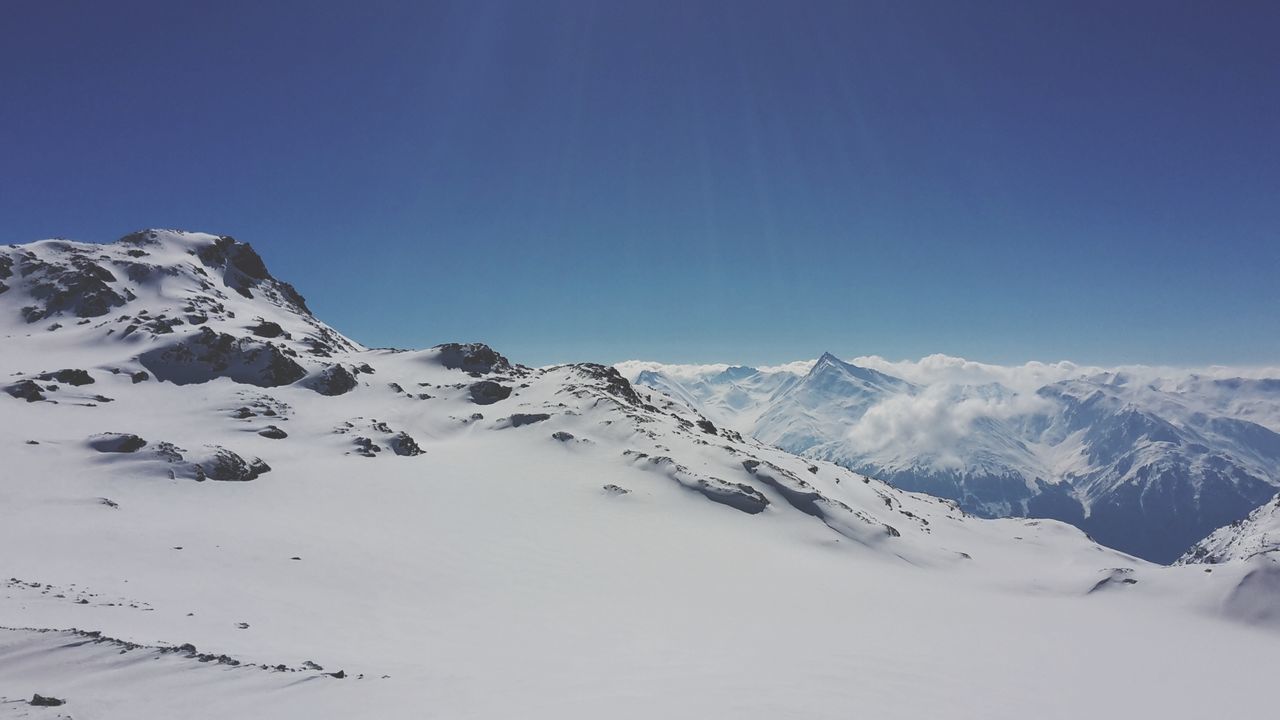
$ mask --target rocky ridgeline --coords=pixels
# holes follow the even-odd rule
[[[50,240],[0,251],[0,317],[9,312],[11,328],[44,328],[31,338],[82,338],[87,367],[30,368],[9,380],[4,389],[16,402],[91,405],[112,400],[89,393],[105,372],[128,376],[131,384],[155,382],[192,387],[218,380],[240,384],[242,404],[225,408],[220,422],[246,423],[245,431],[284,447],[299,441],[288,421],[295,410],[268,391],[288,386],[305,389],[325,399],[308,408],[332,407],[338,423],[329,426],[344,454],[368,458],[417,457],[431,451],[399,424],[353,413],[394,409],[400,401],[422,402],[429,417],[433,403],[446,402],[450,408],[474,406],[476,411],[452,418],[457,427],[477,426],[506,433],[541,432],[548,441],[569,448],[590,448],[594,440],[566,431],[557,419],[590,415],[601,431],[642,445],[625,453],[622,462],[650,472],[706,499],[754,515],[770,507],[768,492],[846,536],[866,540],[898,534],[892,526],[825,496],[793,472],[757,455],[759,445],[715,424],[687,406],[639,391],[613,367],[586,362],[538,369],[518,365],[483,343],[449,343],[395,359],[405,351],[366,351],[314,317],[295,287],[274,277],[252,247],[228,237],[154,230],[132,234],[106,246]],[[198,481],[252,482],[272,469],[266,460],[220,444],[143,437],[124,428],[105,428],[82,442],[104,462],[124,464],[132,473]],[[663,443],[675,438],[726,453],[720,470],[682,464]],[[420,366],[425,378],[406,376]]]

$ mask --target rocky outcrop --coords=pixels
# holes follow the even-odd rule
[[[88,443],[91,448],[101,453],[133,453],[147,445],[146,440],[134,434],[109,432],[93,436]]]
[[[486,374],[496,372],[510,372],[513,366],[506,358],[488,346],[480,343],[447,343],[435,347],[441,364],[448,369],[455,369],[474,374]]]
[[[41,387],[32,380],[23,380],[4,387],[6,393],[15,398],[26,400],[28,402],[35,402],[48,399],[43,393]]]
[[[250,328],[250,332],[258,337],[271,338],[275,338],[288,335],[281,326],[277,323],[264,320]]]
[[[342,395],[355,389],[358,384],[355,374],[344,366],[336,364],[327,367],[312,377],[308,379],[305,386],[322,395],[331,396]]]
[[[87,371],[80,369],[62,369],[62,370],[46,372],[39,375],[38,378],[45,381],[55,381],[74,386],[81,386],[94,383],[94,380]]]
[[[580,374],[596,382],[596,385],[612,396],[619,398],[628,404],[639,407],[646,407],[646,403],[638,394],[630,382],[620,374],[616,368],[593,363],[580,363],[571,366]]]
[[[388,443],[394,453],[401,456],[416,456],[424,454],[424,452],[414,439],[405,432],[400,432],[392,437]]]
[[[843,502],[824,496],[811,484],[795,474],[775,464],[754,459],[742,460],[742,465],[746,472],[778,493],[794,508],[806,514],[821,520],[830,528],[851,539],[862,541],[872,540],[882,536],[897,537],[901,534],[894,528],[852,508]]]
[[[469,388],[469,392],[472,402],[478,405],[489,405],[508,398],[512,392],[512,388],[504,386],[492,381],[485,380],[471,384]]]
[[[207,455],[191,463],[191,467],[197,481],[207,480],[241,482],[253,480],[272,469],[258,457],[247,461],[235,452],[218,446],[211,446]]]
[[[82,318],[99,317],[128,302],[130,295],[113,287],[118,280],[112,272],[67,243],[69,259],[66,263],[45,262],[33,253],[19,253],[15,261],[10,261],[16,268],[16,272],[27,285],[27,292],[34,302],[21,310],[26,322],[34,322],[53,315],[66,314]]]
[[[179,385],[203,383],[223,376],[237,382],[263,387],[274,387],[294,383],[306,375],[305,370],[276,345],[250,338],[237,338],[225,333],[219,333],[203,326],[198,333],[166,346],[147,351],[139,356],[139,360],[158,380],[172,382]]]
[[[499,421],[499,426],[504,427],[516,428],[545,421],[550,419],[551,415],[546,413],[517,413]]]
[[[30,706],[43,707],[57,707],[65,704],[67,700],[57,698],[50,696],[44,696],[36,693],[28,703]]]
[[[685,489],[695,492],[712,501],[748,514],[757,514],[764,511],[769,505],[768,499],[757,490],[743,483],[735,483],[697,473],[665,456],[651,457],[645,453],[628,450],[624,452],[625,456],[637,462],[639,467],[648,470],[659,472]]]

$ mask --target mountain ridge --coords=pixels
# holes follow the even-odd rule
[[[67,699],[67,712],[103,718],[348,717],[622,717],[775,717],[780,707],[814,718],[846,718],[850,704],[889,716],[1027,717],[1048,703],[1072,715],[1107,708],[1192,719],[1210,698],[1216,710],[1257,714],[1280,623],[1259,610],[1276,597],[1248,562],[1163,567],[1097,544],[1078,529],[1053,520],[977,518],[946,499],[905,491],[828,462],[800,457],[755,440],[674,396],[632,384],[618,369],[589,361],[532,369],[481,343],[443,343],[424,350],[365,349],[315,318],[237,245],[216,235],[163,236],[157,245],[7,247],[0,251],[19,271],[0,280],[0,385],[18,391],[0,394],[0,542],[8,549],[0,591],[0,705],[25,711],[32,694]],[[788,380],[738,370],[723,377],[744,397],[786,395]],[[997,706],[969,691],[994,676],[1008,686]],[[1218,659],[1208,669],[1181,660],[1187,642]],[[47,267],[26,272],[29,251]],[[903,690],[902,676],[932,678]],[[128,273],[140,259],[155,267]]]
[[[979,515],[1048,517],[1076,524],[1104,543],[1162,562],[1172,562],[1192,544],[1220,526],[1241,519],[1280,487],[1280,408],[1274,379],[1204,378],[1194,373],[1139,381],[1132,372],[1085,371],[1020,390],[1002,383],[1000,375],[916,384],[871,368],[860,368],[826,353],[779,396],[751,396],[724,405],[714,381],[687,374],[688,381],[650,368],[637,382],[666,388],[726,424],[792,452],[836,462],[904,488],[952,498]],[[874,384],[849,379],[874,377]]]

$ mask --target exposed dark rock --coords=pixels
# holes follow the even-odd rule
[[[470,397],[475,404],[482,405],[493,404],[510,396],[513,388],[501,385],[495,382],[486,380],[474,383],[469,387]]]
[[[134,384],[140,383],[150,379],[150,374],[145,371],[138,371],[131,374],[130,377]]]
[[[353,443],[356,448],[354,452],[365,457],[376,457],[377,453],[381,452],[381,447],[375,443],[368,437],[359,436],[353,439]]]
[[[715,426],[711,421],[705,419],[701,419],[696,422],[696,425],[705,433],[714,435],[718,432]]]
[[[108,270],[82,255],[72,256],[68,264],[47,263],[32,255],[24,255],[19,260],[19,273],[27,279],[31,297],[42,304],[23,308],[22,314],[29,323],[63,312],[68,312],[78,317],[97,317],[107,314],[112,308],[122,306],[130,299],[131,295],[118,292],[109,285],[118,279]]]
[[[440,362],[448,369],[458,369],[470,373],[508,372],[513,368],[508,360],[488,346],[480,343],[446,343],[433,348],[439,351]]]
[[[412,437],[404,432],[400,432],[393,437],[389,442],[390,447],[396,455],[407,456],[415,456],[424,454],[424,452]]]
[[[258,431],[259,435],[269,439],[284,439],[288,437],[287,433],[275,425],[270,425]]]
[[[563,431],[558,431],[551,434],[551,437],[556,440],[562,442],[567,442],[573,440],[575,436],[573,434]]]
[[[256,416],[256,413],[248,407],[241,407],[232,412],[232,417],[236,419],[245,419]]]
[[[602,487],[604,491],[612,495],[621,495],[628,494],[630,491],[615,484],[607,484]]]
[[[218,377],[226,377],[236,382],[265,387],[273,387],[293,383],[307,375],[305,370],[273,344],[249,338],[236,338],[203,326],[197,334],[167,346],[145,352],[139,358],[140,362],[160,380],[182,385],[206,382]]]
[[[156,457],[170,463],[177,463],[183,461],[182,449],[172,443],[163,441],[158,442],[154,450]]]
[[[732,508],[748,514],[757,514],[768,508],[769,500],[761,493],[747,484],[729,482],[714,477],[699,475],[688,468],[675,462],[672,458],[664,456],[652,457],[645,453],[627,449],[623,454],[628,457],[644,461],[642,467],[662,472],[670,479],[686,489],[699,493],[709,500]]]
[[[125,433],[103,433],[92,437],[89,441],[90,447],[99,452],[108,453],[132,453],[146,446],[147,442],[137,435]]]
[[[1086,592],[1090,594],[1114,587],[1137,584],[1137,580],[1131,577],[1134,571],[1133,568],[1112,568],[1101,571],[1105,576],[1100,580]]]
[[[859,534],[852,523],[880,526],[886,535],[899,538],[900,534],[895,528],[856,511],[843,502],[824,496],[812,485],[794,473],[770,462],[749,459],[742,461],[742,466],[751,476],[764,483],[780,494],[790,505],[804,513],[820,519],[838,533],[857,540]],[[888,497],[882,497],[888,507],[892,505]],[[910,517],[916,517],[904,511]]]
[[[307,380],[305,385],[319,394],[330,396],[335,396],[343,394],[355,389],[358,383],[354,374],[344,366],[337,364],[327,367],[318,374]]]
[[[212,454],[192,465],[196,481],[210,480],[221,481],[251,481],[271,469],[264,462],[256,458],[250,462],[233,452],[225,448],[214,446]]]
[[[5,387],[5,391],[11,396],[31,402],[46,400],[41,388],[33,380],[23,380]]]
[[[620,374],[616,368],[594,363],[581,363],[572,366],[580,373],[599,382],[603,389],[610,394],[623,399],[629,404],[640,407],[646,406],[644,402],[634,389],[630,382]]]
[[[251,246],[228,237],[223,237],[198,251],[198,257],[205,266],[221,273],[224,283],[245,297],[253,297],[252,289],[258,289],[273,299],[296,308],[306,314],[310,314],[301,295],[290,285],[272,278],[261,258]]]
[[[506,419],[510,427],[514,428],[532,424],[548,420],[551,416],[546,413],[517,413]]]
[[[55,707],[65,705],[65,699],[60,699],[49,696],[43,696],[37,693],[33,695],[32,699],[28,702],[30,706],[50,707]]]
[[[263,320],[249,330],[256,336],[268,338],[274,338],[282,336],[287,334],[278,323]]]

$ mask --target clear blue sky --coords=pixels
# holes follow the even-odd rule
[[[1189,364],[1280,362],[1280,4],[1273,2],[627,2],[60,2],[7,3],[0,24],[0,240],[12,243],[53,236],[105,242],[144,226],[174,227],[229,234],[255,245],[276,274],[297,284],[320,316],[366,344],[414,347],[452,340],[483,339],[520,361],[651,359],[764,363],[833,353],[912,357],[939,351],[989,361],[1055,360]]]

